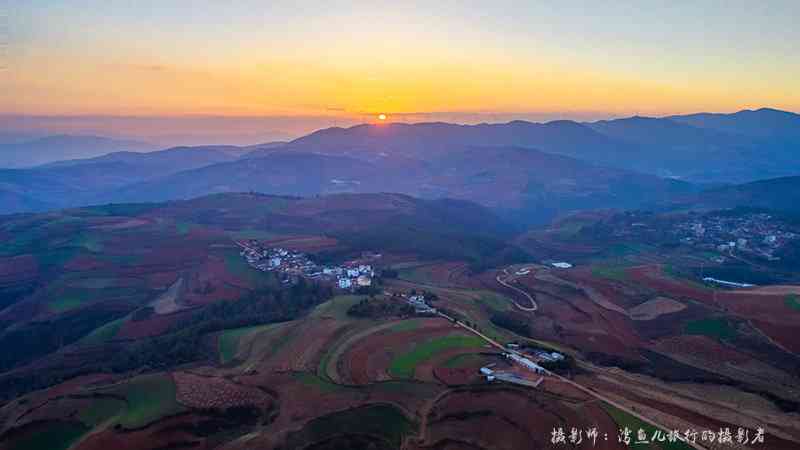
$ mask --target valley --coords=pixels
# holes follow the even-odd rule
[[[703,283],[698,274],[668,268],[686,256],[647,250],[659,248],[639,235],[637,251],[613,254],[597,246],[619,246],[612,235],[587,252],[579,231],[547,239],[570,250],[541,249],[546,235],[515,234],[478,205],[415,199],[395,194],[345,194],[307,199],[249,194],[224,194],[177,202],[101,206],[34,215],[6,216],[0,221],[4,307],[0,314],[2,346],[20,351],[3,353],[0,449],[38,449],[161,448],[165,445],[199,448],[331,448],[354,445],[404,449],[457,448],[523,448],[553,445],[550,432],[566,425],[600,433],[599,448],[628,448],[617,439],[621,428],[641,429],[660,448],[714,448],[701,438],[685,441],[685,430],[746,431],[752,440],[761,428],[768,448],[793,448],[799,443],[800,359],[790,287],[723,288]],[[375,277],[363,292],[340,288],[336,277],[283,277],[278,270],[261,270],[241,255],[257,247],[307,257],[330,269],[367,256]],[[415,223],[414,244],[396,240],[400,224]],[[502,356],[514,353],[544,368],[540,374]],[[408,306],[410,296],[421,296],[435,313]],[[25,336],[47,329],[51,339],[32,344]],[[488,366],[497,374],[490,382],[479,370]],[[563,362],[540,356],[551,351],[565,356]],[[600,229],[583,219],[581,230]]]

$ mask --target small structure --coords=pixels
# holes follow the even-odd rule
[[[545,369],[529,359],[522,357],[512,353],[509,353],[505,356],[516,362],[528,370],[538,374],[543,374],[547,373],[546,369]]]
[[[343,289],[347,289],[351,288],[352,284],[351,280],[348,278],[344,278],[344,277],[338,279],[338,284],[339,288]]]
[[[493,370],[487,367],[481,367],[480,369],[480,373],[488,376],[493,374],[494,372]]]
[[[573,266],[572,264],[565,262],[555,262],[551,264],[554,267],[564,269],[572,268]]]
[[[269,264],[270,262],[270,267],[280,267],[282,261],[280,257],[274,257],[270,259]]]
[[[366,275],[361,275],[357,277],[357,282],[356,280],[357,285],[362,287],[371,286],[372,282],[372,281],[370,277]]]
[[[355,278],[359,276],[360,274],[359,270],[354,268],[348,268],[346,272],[347,276],[351,278]]]

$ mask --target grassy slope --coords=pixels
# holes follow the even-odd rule
[[[220,360],[222,364],[227,364],[235,358],[239,351],[242,338],[252,334],[267,330],[275,327],[275,324],[262,325],[225,330],[220,334],[218,344],[219,348]]]
[[[484,344],[483,340],[476,336],[453,335],[437,338],[420,344],[410,351],[394,358],[389,369],[391,375],[398,378],[409,378],[413,377],[417,365],[429,359],[438,353],[453,348],[459,348],[480,347]]]
[[[185,409],[176,401],[176,387],[171,377],[165,374],[158,374],[139,377],[119,387],[120,392],[126,399],[128,403],[127,408],[117,417],[116,422],[126,428],[133,429],[142,427],[164,417],[179,413]]]
[[[687,323],[685,329],[686,334],[697,335],[702,335],[714,338],[720,340],[724,339],[729,340],[736,336],[736,331],[732,324],[727,320],[723,318],[708,318],[706,319],[695,320]]]
[[[634,444],[638,430],[643,429],[646,433],[649,440],[652,437],[658,428],[646,423],[631,415],[610,405],[604,404],[604,408],[619,426],[621,428],[627,427],[632,432],[630,448],[650,449],[655,447],[649,444]],[[672,443],[666,442],[663,443],[659,442],[658,445],[665,450],[692,450],[692,447],[682,442],[676,442]],[[666,432],[662,430],[662,434],[666,435]]]
[[[11,450],[66,450],[84,434],[88,431],[84,426],[76,422],[54,422],[48,424],[41,430],[16,441],[8,448]]]

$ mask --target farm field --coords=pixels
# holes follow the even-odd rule
[[[616,440],[618,427],[653,429],[638,418],[607,405],[601,395],[667,428],[765,425],[773,449],[799,446],[800,364],[796,326],[800,287],[787,285],[722,290],[698,282],[690,267],[673,268],[648,246],[628,245],[587,255],[549,253],[485,268],[469,257],[498,243],[483,243],[460,255],[451,253],[466,241],[451,241],[440,227],[427,242],[446,241],[446,254],[415,253],[392,241],[388,250],[379,246],[390,237],[380,232],[403,222],[414,201],[404,196],[358,202],[347,196],[332,201],[239,194],[153,206],[110,206],[0,220],[0,333],[0,394],[0,449],[128,450],[178,448],[237,450],[302,448],[316,450],[341,448],[509,450],[549,447],[552,427],[598,426],[612,438],[596,448],[623,449]],[[328,264],[373,264],[374,285],[346,292],[316,278],[259,271],[248,264],[234,239],[254,239],[307,252]],[[538,375],[502,355],[515,350],[558,375]],[[418,294],[441,314],[416,313],[407,299]],[[490,381],[478,370],[484,366],[510,376]],[[551,266],[550,260],[575,263],[569,270]]]

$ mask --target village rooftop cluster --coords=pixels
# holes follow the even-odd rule
[[[263,247],[256,241],[236,242],[242,248],[240,254],[252,268],[265,272],[277,272],[283,275],[283,280],[287,283],[299,277],[332,281],[341,289],[350,290],[360,287],[367,287],[372,285],[372,281],[375,274],[373,267],[368,264],[363,264],[356,261],[346,262],[339,266],[333,265],[319,265],[313,262],[306,254],[277,247],[273,248]]]
[[[788,242],[796,239],[798,235],[794,232],[789,230],[783,222],[775,219],[769,214],[760,213],[736,216],[716,215],[707,215],[688,221],[679,223],[675,228],[675,232],[679,237],[682,243],[691,245],[708,250],[714,250],[723,254],[732,254],[736,252],[773,261],[778,260],[774,253]]]

